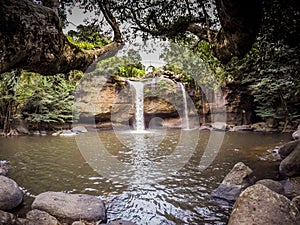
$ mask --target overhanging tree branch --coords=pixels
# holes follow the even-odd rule
[[[64,35],[59,24],[59,19],[56,13],[50,8],[35,4],[28,0],[0,0],[0,53],[0,73],[8,71],[14,68],[26,69],[31,71],[40,73],[44,75],[50,75],[58,73],[65,73],[75,69],[81,70],[85,71],[92,62],[98,57],[118,47],[123,44],[120,34],[115,26],[113,29],[115,33],[115,37],[113,42],[99,49],[89,50],[83,50],[70,43]]]

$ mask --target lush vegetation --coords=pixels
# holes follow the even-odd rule
[[[112,58],[102,60],[97,63],[97,73],[107,76],[115,75],[123,77],[133,77],[140,78],[144,76],[145,74],[145,66],[141,63],[142,59],[137,50],[130,49],[126,55],[120,57],[116,56],[110,57]]]
[[[90,50],[95,48],[99,48],[104,46],[110,43],[111,41],[106,37],[95,27],[91,25],[81,25],[77,26],[76,31],[72,30],[68,31],[67,36],[68,40],[73,44],[77,46],[82,49]]]
[[[286,8],[281,5],[279,1],[275,1],[272,3],[264,2],[265,6],[268,10],[264,11],[263,21],[263,25],[256,41],[251,51],[241,60],[233,59],[227,66],[227,71],[236,81],[240,81],[243,85],[247,85],[249,90],[254,97],[256,108],[254,109],[257,115],[263,119],[274,118],[285,123],[285,127],[289,124],[295,126],[300,123],[300,74],[299,69],[300,61],[299,56],[300,50],[300,46],[296,39],[298,34],[295,33],[297,24],[297,20],[288,14],[286,10],[293,10],[290,8]]]
[[[224,85],[227,79],[227,74],[219,60],[215,58],[209,48],[209,44],[204,41],[198,43],[196,47],[192,49],[184,42],[180,42],[180,44],[176,44],[175,42],[171,42],[169,48],[165,48],[163,52],[160,57],[167,63],[162,69],[172,71],[177,74],[183,75],[181,81],[191,88],[196,80],[197,86],[203,85],[208,86],[213,88],[217,86]]]
[[[71,123],[76,116],[76,113],[72,116],[72,109],[76,84],[81,77],[83,73],[74,71],[67,76],[60,74],[53,76],[42,76],[39,74],[16,70],[10,73],[5,73],[0,76],[0,125],[5,133],[10,132],[17,124],[20,119],[27,121],[30,124],[38,129],[42,129],[49,128],[53,125],[61,125],[67,123]]]

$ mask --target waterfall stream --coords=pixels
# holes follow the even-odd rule
[[[135,130],[138,131],[143,131],[145,130],[144,111],[144,84],[143,82],[135,81],[128,81],[132,88],[133,87],[135,90]]]
[[[183,84],[181,83],[179,83],[180,85],[183,97],[184,109],[184,128],[189,130],[190,128],[189,119],[188,108],[187,101],[186,92]]]

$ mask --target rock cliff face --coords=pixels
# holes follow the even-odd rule
[[[82,121],[91,120],[95,120],[96,123],[101,124],[107,123],[110,126],[132,125],[134,119],[135,105],[135,90],[130,85],[125,78],[116,77],[104,78],[94,77],[88,78],[81,83],[80,87],[77,91],[76,98],[76,104],[77,109],[80,113],[80,117]],[[155,117],[163,119],[177,118],[182,117],[184,108],[182,91],[181,90],[178,83],[173,80],[161,77],[150,79],[146,79],[141,81],[144,85],[144,114],[146,126],[147,128],[150,120]],[[195,110],[191,109],[188,115],[194,115],[197,113]]]
[[[82,81],[76,95],[77,102],[76,104],[82,120],[94,120],[98,125],[104,124],[109,127],[113,126],[130,126],[134,123],[135,103],[135,90],[130,85],[127,79],[111,75],[108,79],[103,76],[92,75]],[[229,125],[248,125],[256,121],[254,110],[255,106],[253,97],[247,88],[237,82],[233,82],[217,91],[202,90],[199,86],[193,89],[186,88],[186,94],[189,106],[189,116],[197,116],[197,120],[202,124],[216,122],[216,117],[223,117],[222,122],[226,122]],[[177,118],[177,124],[182,120],[184,107],[182,90],[180,86],[180,79],[173,74],[166,73],[140,80],[144,85],[144,106],[145,126],[147,127],[151,118],[158,117],[164,120],[168,120]]]

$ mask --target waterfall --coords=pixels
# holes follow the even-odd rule
[[[135,81],[128,81],[131,86],[135,89],[135,130],[140,131],[141,131],[145,130],[144,113],[144,84],[143,82]]]
[[[181,83],[179,83],[180,85],[183,97],[184,109],[184,121],[185,125],[184,127],[189,130],[190,128],[189,120],[188,109],[187,103],[186,92],[183,84]]]

